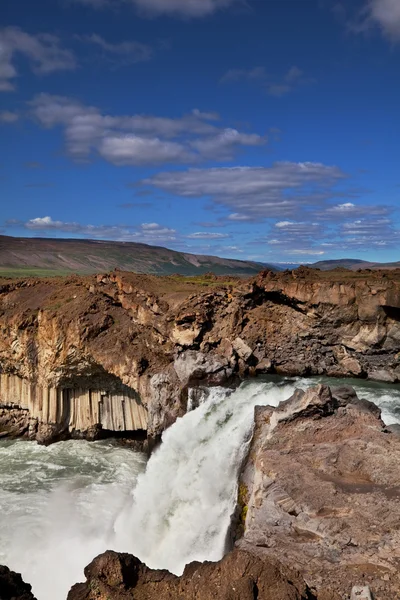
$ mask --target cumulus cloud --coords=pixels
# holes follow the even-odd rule
[[[104,114],[96,107],[84,105],[73,99],[65,97],[40,94],[30,103],[32,114],[39,124],[46,128],[61,126],[64,130],[67,152],[73,159],[88,160],[94,153],[115,165],[137,165],[191,162],[195,162],[217,157],[221,160],[231,160],[239,147],[266,144],[266,139],[256,134],[242,133],[234,129],[223,129],[216,124],[220,117],[214,113],[204,113],[197,109],[179,118],[160,117],[149,115],[115,116]]]
[[[313,80],[305,76],[301,69],[294,65],[288,69],[289,70],[279,77],[269,74],[264,67],[254,67],[250,69],[231,69],[226,72],[221,79],[219,83],[226,83],[237,82],[242,80],[259,84],[269,96],[281,97],[293,91],[300,86],[312,82]]]
[[[226,8],[240,0],[111,0],[76,0],[74,1],[95,8],[101,8],[113,6],[117,3],[122,4],[123,2],[132,4],[140,13],[150,16],[177,16],[191,18],[207,17],[218,10]]]
[[[154,186],[164,191],[188,198],[203,197],[211,198],[214,202],[234,211],[229,218],[234,221],[257,220],[268,218],[278,218],[295,214],[311,204],[320,205],[322,201],[334,195],[332,187],[347,177],[338,167],[309,162],[303,163],[280,162],[268,167],[243,167],[200,169],[190,169],[186,171],[160,173],[144,181],[144,184]]]
[[[102,50],[103,56],[107,58],[112,64],[121,66],[151,60],[153,53],[151,46],[137,41],[125,41],[117,43],[110,43],[98,34],[90,34],[92,35],[76,36],[79,40],[97,47]]]
[[[17,55],[22,55],[27,58],[34,73],[41,75],[49,74],[56,71],[67,70],[71,70],[77,67],[75,58],[72,52],[62,47],[57,36],[43,33],[35,35],[31,35],[16,27],[7,27],[0,30],[0,91],[12,91],[16,88],[14,81],[18,75],[14,60]]]

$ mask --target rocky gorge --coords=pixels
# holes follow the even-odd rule
[[[0,287],[0,435],[25,436],[45,443],[73,436],[93,439],[108,432],[145,432],[151,443],[187,409],[188,389],[199,385],[228,384],[236,379],[263,373],[367,377],[376,381],[395,382],[400,380],[400,270],[352,272],[341,269],[327,273],[304,267],[293,272],[277,273],[268,270],[253,280],[230,280],[211,276],[199,279],[137,275],[118,271],[99,276],[3,281]]]
[[[275,273],[268,271],[249,281],[228,280],[210,276],[192,281],[178,277],[159,278],[119,272],[92,277],[45,280],[4,281],[1,286],[0,379],[0,435],[4,438],[23,437],[45,443],[72,438],[97,439],[106,436],[124,435],[152,448],[163,432],[203,398],[205,386],[235,386],[239,380],[265,374],[367,378],[389,384],[400,381],[400,272],[349,272],[342,270],[326,273],[304,268],[293,272]],[[243,458],[226,549],[231,550],[219,563],[190,563],[181,577],[149,568],[129,554],[108,552],[97,557],[85,570],[86,582],[72,587],[67,600],[199,599],[328,600],[367,598],[371,587],[375,600],[399,598],[400,524],[400,443],[397,426],[386,427],[376,405],[359,398],[351,387],[319,385],[295,392],[287,401],[255,408],[254,429]],[[33,598],[29,588],[5,568],[0,573],[0,599]],[[231,416],[215,416],[222,423]]]
[[[351,387],[318,385],[305,391],[297,390],[290,399],[282,402],[276,407],[256,407],[253,437],[242,466],[238,490],[237,508],[231,522],[231,550],[220,562],[188,564],[180,578],[166,571],[153,570],[131,555],[109,551],[97,557],[85,570],[86,581],[72,586],[67,600],[146,600],[159,599],[204,600],[218,598],[225,600],[336,600],[373,598],[383,600],[398,598],[400,593],[400,472],[398,468],[400,457],[400,439],[396,430],[391,431],[381,422],[379,409],[372,403],[359,399]],[[34,600],[29,586],[24,586],[19,577],[5,569],[0,570],[0,597],[4,600]]]

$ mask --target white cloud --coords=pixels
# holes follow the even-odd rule
[[[325,210],[318,213],[318,217],[331,220],[342,220],[346,218],[357,218],[365,216],[383,216],[388,214],[392,211],[391,207],[384,205],[363,205],[355,204],[351,202],[348,202],[327,207]]]
[[[253,220],[253,216],[252,218],[251,216],[238,213],[231,213],[228,217],[227,216],[228,220],[241,222],[245,221],[249,221]]]
[[[135,241],[147,243],[152,243],[172,241],[176,240],[176,230],[154,223],[144,223],[138,226],[122,225],[86,225],[75,222],[65,222],[58,220],[54,220],[49,216],[33,218],[25,223],[21,223],[15,220],[9,222],[10,225],[20,225],[32,231],[55,233],[60,232],[82,237],[98,239],[111,239],[121,241]]]
[[[227,128],[216,135],[216,136],[199,139],[192,142],[191,146],[203,156],[209,158],[215,158],[221,160],[229,160],[232,155],[232,148],[235,146],[258,146],[266,143],[266,139],[256,134],[251,134],[241,133],[235,129]]]
[[[92,44],[102,49],[103,53],[115,64],[123,65],[147,61],[151,59],[153,52],[151,46],[135,41],[125,41],[117,43],[113,43],[107,42],[104,38],[97,34],[91,34],[93,35],[77,36],[80,41]]]
[[[384,35],[394,41],[400,41],[400,4],[399,0],[371,0],[367,3],[368,21],[376,23],[381,29]]]
[[[98,149],[100,155],[106,160],[116,165],[127,165],[131,164],[138,165],[155,164],[173,162],[186,162],[195,159],[185,149],[185,147],[181,144],[169,141],[164,141],[157,138],[145,138],[133,135],[108,137],[102,140]]]
[[[309,255],[320,256],[325,254],[325,252],[321,250],[309,249],[294,249],[290,251],[290,254],[297,255]]]
[[[150,115],[114,116],[102,114],[98,108],[91,106],[86,106],[71,98],[41,94],[30,103],[33,115],[42,126],[48,128],[59,126],[64,128],[67,153],[77,160],[88,159],[95,152],[111,163],[118,165],[133,165],[196,162],[217,156],[221,160],[231,160],[240,146],[265,144],[267,140],[256,134],[242,133],[236,130],[219,128],[215,123],[219,117],[214,113],[203,113],[197,109],[179,118],[158,117]]]
[[[373,247],[377,248],[390,247],[398,247],[400,243],[400,230],[396,229],[391,219],[387,218],[373,219],[366,218],[344,223],[341,227],[340,234],[345,248],[358,248],[369,249]]]
[[[301,69],[294,65],[289,68],[287,72],[280,76],[274,76],[268,73],[264,67],[254,67],[250,69],[231,69],[226,72],[221,79],[219,83],[227,83],[236,82],[241,80],[245,80],[249,82],[257,83],[262,86],[266,93],[272,96],[281,97],[293,91],[298,87],[304,84],[313,83],[312,79],[306,77]]]
[[[76,61],[72,52],[61,47],[59,37],[48,34],[43,34],[31,35],[16,27],[7,27],[0,30],[0,91],[13,91],[15,88],[14,80],[19,75],[13,62],[16,54],[24,55],[29,61],[33,72],[40,75],[45,75],[56,71],[76,69]]]
[[[196,232],[185,236],[189,239],[205,239],[212,240],[219,239],[228,238],[231,236],[228,234],[209,232]]]
[[[0,122],[5,123],[13,123],[19,120],[19,116],[17,113],[9,111],[3,111],[1,112],[0,113]]]
[[[318,206],[333,194],[332,187],[346,177],[338,167],[314,163],[299,163],[281,162],[268,167],[245,167],[198,169],[190,169],[186,171],[160,173],[144,181],[143,183],[183,197],[192,198],[205,196],[210,198],[215,202],[234,210],[232,220],[249,220],[253,219],[276,218],[295,214],[305,206],[314,204]]]
[[[143,223],[140,227],[141,233],[146,237],[155,239],[153,238],[168,240],[176,240],[176,229],[168,228],[157,223]]]
[[[122,3],[124,1],[132,4],[142,13],[149,16],[163,16],[161,15],[178,16],[192,18],[198,18],[210,15],[218,10],[226,8],[239,0],[112,0],[74,0],[77,2],[96,8],[101,8],[114,5],[118,2]]]

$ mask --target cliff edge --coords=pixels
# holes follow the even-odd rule
[[[226,279],[210,275],[198,278],[144,276],[119,271],[99,276],[1,281],[0,286],[0,435],[23,435],[46,442],[71,436],[93,438],[109,433],[128,432],[146,433],[153,441],[187,409],[188,387],[204,384],[227,384],[235,378],[264,373],[368,377],[375,380],[393,382],[400,381],[400,270],[349,273],[343,270],[327,272],[305,268],[279,274],[268,270],[252,280]]]

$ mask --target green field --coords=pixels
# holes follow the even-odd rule
[[[0,267],[0,277],[8,278],[41,277],[57,277],[74,274],[68,270],[60,270],[39,268],[21,267],[22,268],[14,267],[7,268],[5,267]]]

